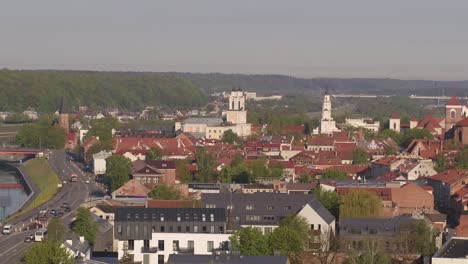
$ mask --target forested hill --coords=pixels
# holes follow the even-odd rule
[[[376,79],[356,78],[350,79],[330,78],[326,79],[322,78],[305,79],[292,77],[283,75],[248,75],[244,74],[198,73],[178,73],[176,74],[188,79],[203,90],[209,93],[225,91],[238,86],[246,90],[255,91],[261,94],[284,93],[300,93],[313,91],[318,92],[325,87],[327,82],[331,92],[336,93],[348,93],[355,94],[359,93],[368,94],[407,95],[415,94],[420,95],[441,95],[443,89],[446,95],[468,96],[468,81],[436,81],[384,79]]]
[[[2,69],[0,73],[0,111],[22,111],[31,106],[41,112],[51,112],[57,110],[65,89],[66,100],[71,108],[76,109],[80,105],[85,105],[92,108],[99,109],[110,107],[117,107],[128,110],[139,110],[149,105],[158,105],[174,107],[183,107],[200,106],[207,102],[207,97],[200,89],[187,79],[179,77],[173,74],[159,73],[102,72],[68,71],[21,71]]]

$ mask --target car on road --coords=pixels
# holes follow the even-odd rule
[[[34,241],[34,235],[28,235],[24,240],[25,243],[29,243]]]
[[[62,204],[60,207],[63,208],[69,207],[69,204],[65,202],[63,203]]]
[[[57,211],[56,209],[52,209],[50,212],[51,215],[56,215]]]
[[[44,216],[39,216],[35,218],[36,221],[43,222],[47,220],[48,219]]]
[[[6,235],[11,234],[11,233],[13,230],[13,226],[11,225],[5,225],[2,232],[5,236]]]
[[[89,184],[90,182],[90,180],[88,179],[84,181],[86,182],[84,183]]]
[[[64,210],[64,212],[70,212],[71,210],[71,208],[69,207],[65,207]]]

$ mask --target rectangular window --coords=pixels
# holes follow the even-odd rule
[[[202,232],[206,232],[207,230],[206,226],[203,226],[202,228]]]
[[[164,264],[164,255],[158,255],[158,264]]]
[[[173,226],[170,226],[169,228],[169,232],[171,232],[172,234],[173,230]]]
[[[189,239],[187,246],[188,249],[194,249],[194,241],[190,240]]]
[[[252,205],[246,205],[246,210],[249,210],[250,211],[254,209],[254,206]]]
[[[312,224],[310,225],[311,229],[311,230],[315,230],[315,228],[314,224]]]
[[[204,214],[202,214],[202,221],[205,222],[206,220],[206,215]]]
[[[145,248],[149,248],[149,243],[150,245],[149,240],[144,240],[144,244],[143,247]]]
[[[215,227],[216,226],[210,226],[210,233],[214,233]]]
[[[318,230],[321,230],[321,224],[318,224]]]
[[[274,206],[272,205],[268,205],[267,208],[268,211],[270,211],[274,210]]]
[[[139,225],[135,225],[135,236],[139,236]]]
[[[214,204],[206,204],[205,208],[216,208],[216,205]]]
[[[210,221],[213,222],[214,222],[214,214],[210,214]]]
[[[179,241],[178,240],[174,240],[173,243],[173,251],[179,251]]]
[[[207,241],[207,250],[208,252],[212,252],[214,248],[214,242],[212,241]]]
[[[194,226],[194,233],[197,233],[198,231],[198,226]]]
[[[158,248],[160,251],[164,251],[164,240],[158,240]]]
[[[131,233],[130,230],[130,225],[127,225],[126,228],[126,233],[127,237],[129,237]]]
[[[185,232],[189,233],[190,231],[190,226],[186,226]]]
[[[264,233],[267,234],[268,234],[272,233],[273,229],[272,227],[265,227],[264,229]]]
[[[118,225],[118,233],[121,234],[122,234],[122,226],[120,225]]]
[[[128,240],[128,250],[134,250],[134,240]]]
[[[182,227],[180,226],[177,227],[177,232],[181,233],[182,231]]]
[[[165,232],[165,227],[163,226],[160,227],[160,232]]]
[[[224,232],[224,227],[223,226],[219,226],[219,232],[222,233]]]

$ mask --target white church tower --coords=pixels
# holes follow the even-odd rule
[[[331,114],[331,100],[327,87],[324,97],[322,111],[322,116],[320,124],[320,134],[332,134],[333,131],[339,131],[339,130],[336,126],[335,122],[332,117]]]
[[[230,95],[229,98],[229,107],[227,113],[227,122],[229,122],[233,124],[246,124],[247,122],[247,113],[245,107],[245,95],[243,91],[239,89],[235,90],[232,90]]]

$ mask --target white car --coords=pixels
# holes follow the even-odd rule
[[[6,235],[8,234],[12,234],[11,233],[13,229],[13,226],[11,225],[5,225],[3,229],[2,233]]]
[[[86,182],[84,183],[89,184],[90,182],[90,180],[88,179],[84,181]]]

